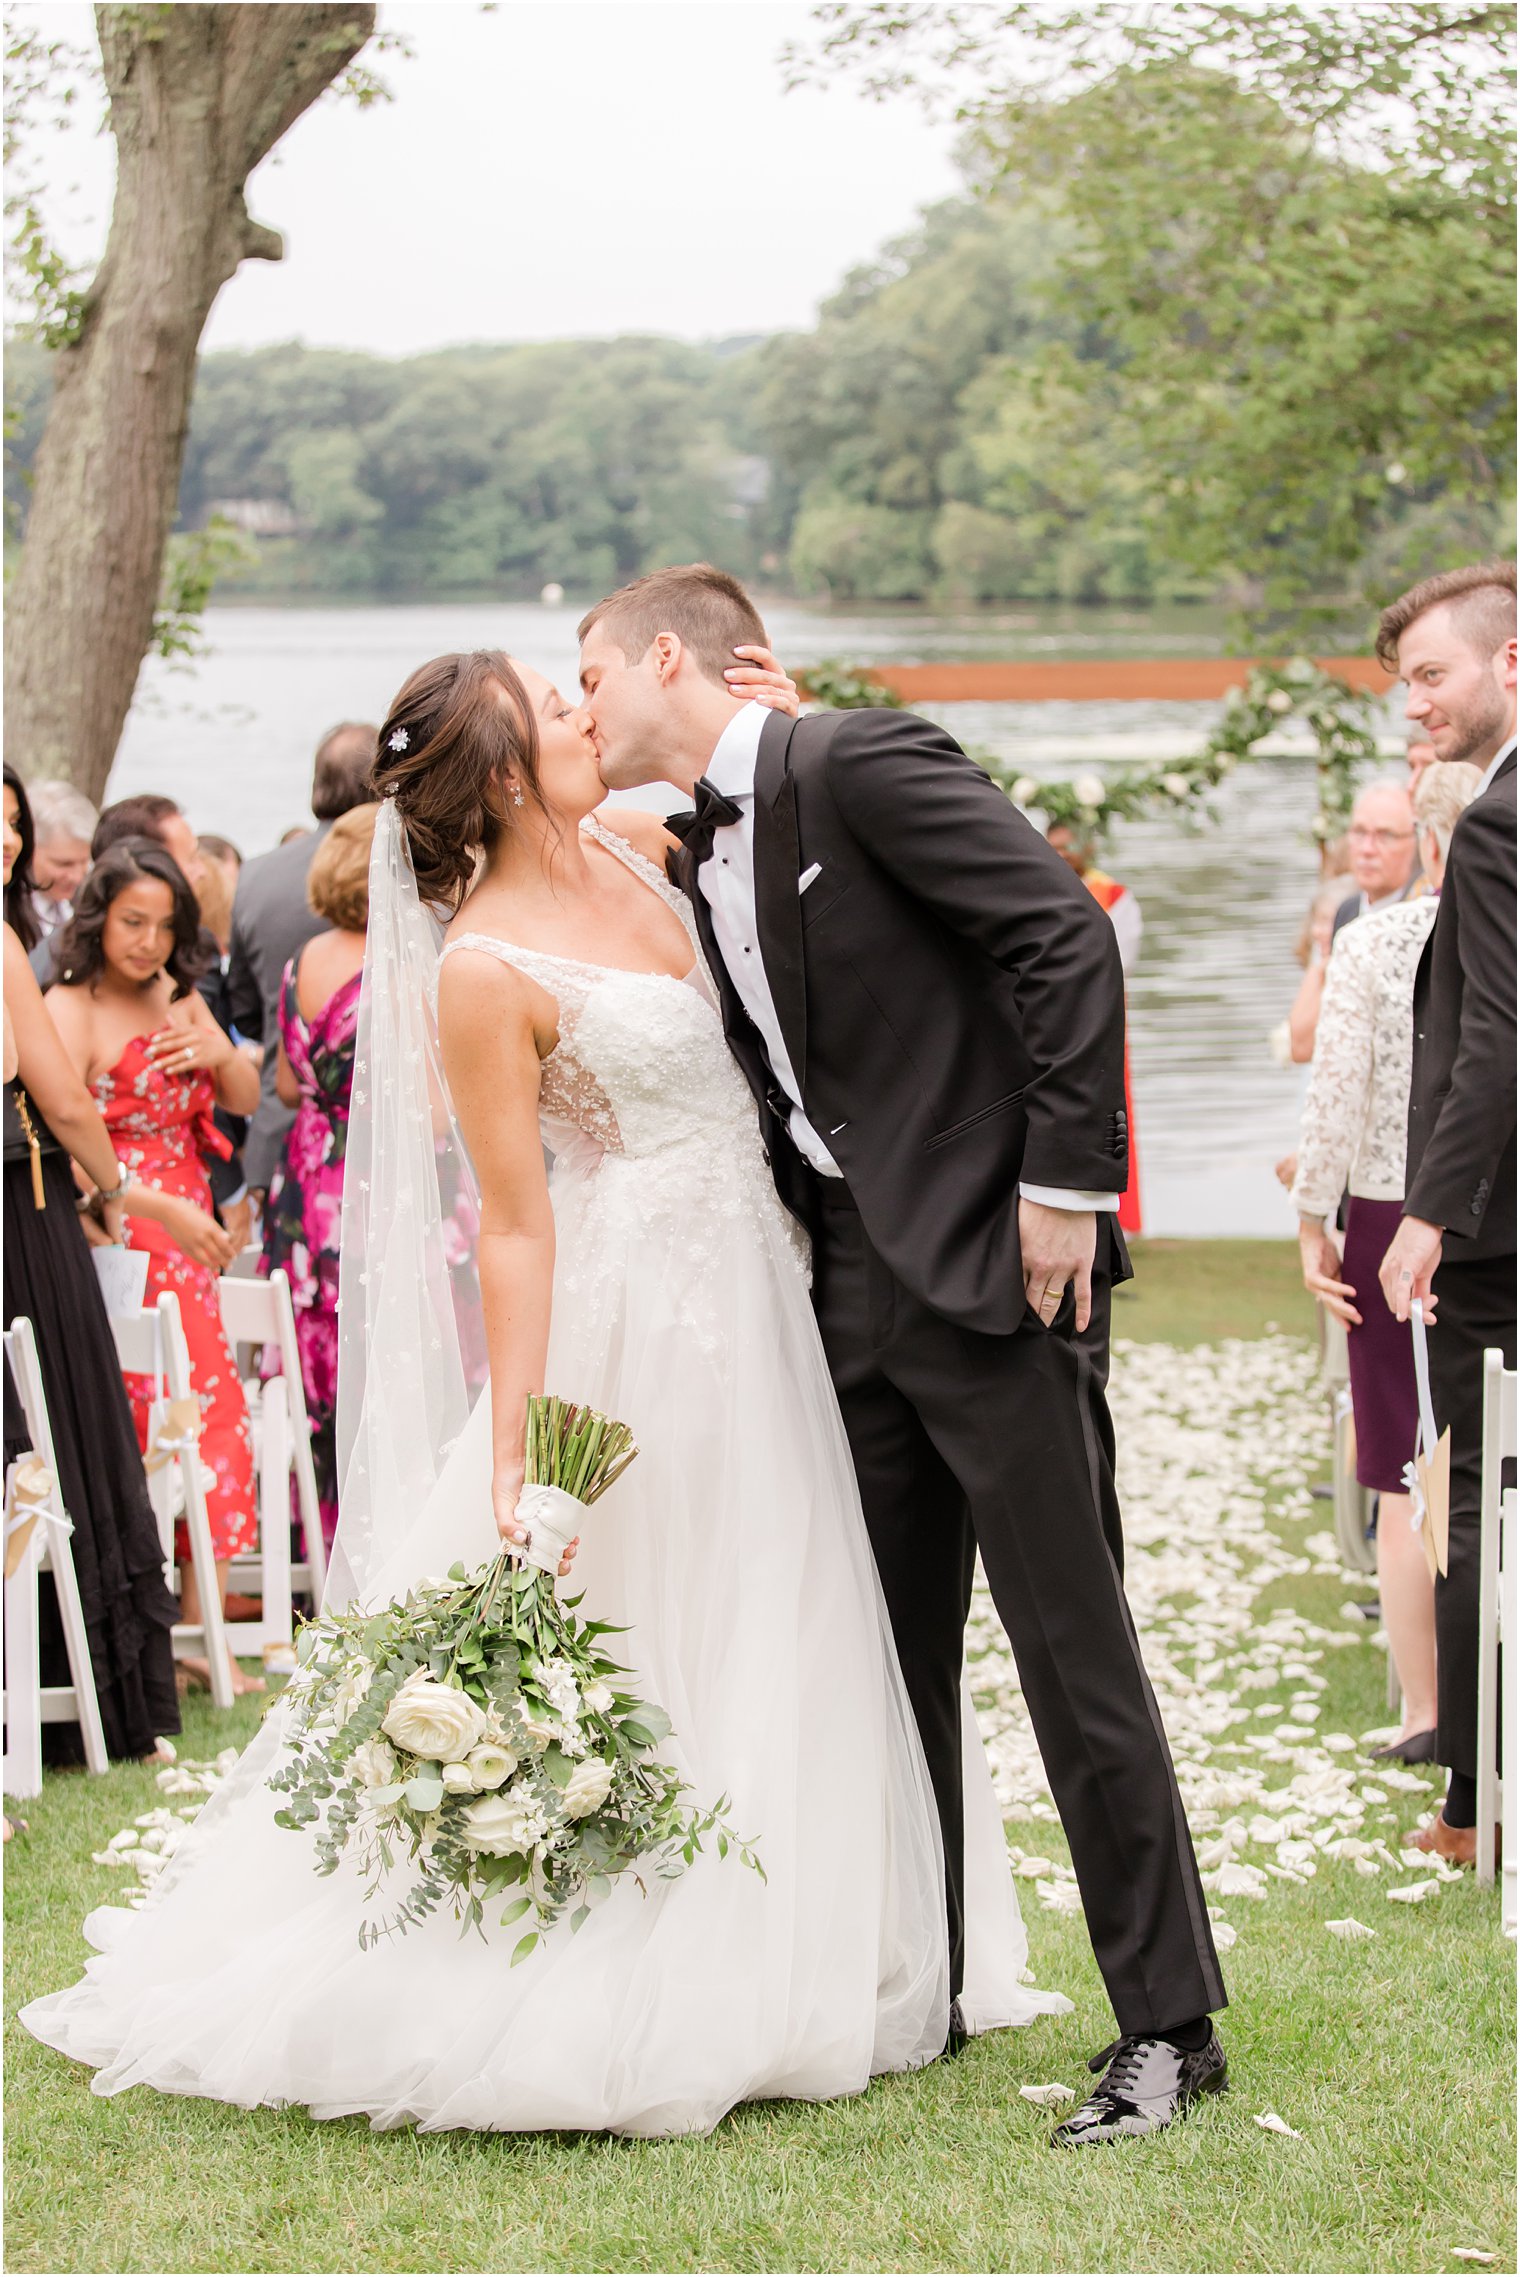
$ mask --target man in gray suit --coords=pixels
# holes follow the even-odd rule
[[[241,1034],[264,1042],[261,1097],[243,1152],[248,1184],[262,1203],[280,1162],[291,1113],[279,1103],[275,1088],[280,1030],[279,999],[284,968],[310,938],[327,927],[309,906],[305,887],[314,852],[335,819],[370,798],[369,780],[379,732],[374,725],[346,722],[326,733],[315,754],[312,804],[318,828],[243,865],[234,902],[227,987],[228,1010]]]

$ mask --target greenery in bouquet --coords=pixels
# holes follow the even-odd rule
[[[288,1753],[268,1783],[288,1798],[274,1816],[282,1827],[314,1830],[317,1872],[332,1873],[353,1857],[374,1900],[405,1860],[413,1869],[411,1887],[360,1926],[361,1946],[407,1929],[447,1905],[468,1931],[501,1901],[500,1926],[526,1921],[511,1960],[524,1960],[568,1906],[575,1929],[620,1874],[678,1877],[711,1838],[764,1877],[754,1849],[725,1823],[726,1797],[707,1809],[692,1804],[680,1773],[657,1754],[673,1727],[663,1709],[637,1695],[627,1670],[607,1655],[603,1639],[619,1632],[611,1623],[577,1618],[581,1598],[560,1602],[551,1577],[504,1551],[471,1575],[460,1564],[382,1609],[324,1613],[301,1631],[298,1672],[283,1695]],[[637,1453],[626,1426],[553,1397],[528,1400],[525,1483],[555,1486],[587,1506],[607,1491]]]

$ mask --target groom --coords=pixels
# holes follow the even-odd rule
[[[1224,2055],[1209,2014],[1227,2002],[1171,1759],[1121,1584],[1122,1543],[1105,1388],[1110,1287],[1130,1272],[1115,1213],[1127,1177],[1122,977],[1111,925],[1070,870],[945,732],[901,710],[843,711],[795,720],[731,696],[722,677],[740,643],[765,644],[764,627],[740,584],[702,564],[655,572],[602,601],[581,623],[581,680],[607,783],[615,789],[668,780],[696,796],[671,872],[688,894],[720,989],[727,1038],[756,1095],[768,1157],[781,1197],[813,1237],[815,1310],[857,1468],[867,1524],[940,1812],[947,1863],[953,1992],[960,1985],[963,1941],[959,1677],[977,1550],[1012,1648],[1122,2038],[1093,2063],[1103,2082],[1051,2138],[1065,2147],[1155,2131],[1225,2081]]]

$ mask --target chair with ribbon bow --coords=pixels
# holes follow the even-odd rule
[[[200,1623],[177,1623],[172,1632],[176,1657],[203,1653],[208,1665],[211,1694],[217,1708],[231,1708],[234,1695],[199,1453],[202,1414],[195,1392],[177,1297],[166,1290],[151,1310],[110,1316],[118,1357],[125,1373],[151,1376],[160,1389],[151,1409],[150,1440],[144,1463],[164,1551],[168,1585],[177,1592],[178,1574],[174,1553],[177,1481],[201,1609]]]
[[[1517,1372],[1506,1368],[1501,1350],[1488,1348],[1485,1352],[1480,1533],[1477,1833],[1476,1871],[1478,1883],[1491,1884],[1495,1875],[1495,1829],[1499,1825],[1502,1922],[1509,1932],[1517,1923],[1517,1826],[1516,1821],[1517,1659],[1520,1655],[1520,1594],[1517,1590],[1516,1488],[1504,1483],[1504,1467],[1517,1453]],[[1498,1772],[1500,1733],[1503,1743],[1503,1777]]]
[[[232,1348],[274,1344],[281,1354],[282,1375],[244,1383],[257,1450],[259,1485],[259,1549],[232,1561],[230,1586],[262,1597],[260,1620],[229,1624],[228,1635],[235,1651],[260,1654],[272,1672],[287,1672],[294,1667],[292,1589],[307,1590],[315,1610],[320,1604],[326,1581],[325,1548],[288,1276],[278,1268],[265,1279],[223,1275],[218,1293],[223,1326]],[[305,1545],[304,1557],[292,1564],[290,1533],[292,1475]]]
[[[4,1348],[34,1451],[9,1467],[5,1484],[4,1624],[5,1692],[4,1790],[19,1797],[37,1796],[42,1790],[42,1725],[50,1721],[79,1724],[86,1764],[92,1773],[103,1774],[109,1766],[85,1624],[70,1543],[72,1525],[59,1500],[56,1457],[33,1329],[30,1320],[18,1315],[4,1334]],[[41,1573],[51,1574],[72,1678],[68,1685],[45,1686],[41,1683],[38,1580]]]

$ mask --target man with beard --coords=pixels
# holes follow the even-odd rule
[[[1452,1433],[1448,1572],[1437,1580],[1438,1712],[1436,1759],[1449,1767],[1449,1789],[1440,1816],[1408,1837],[1415,1848],[1464,1864],[1475,1861],[1482,1384],[1482,1351],[1496,1346],[1516,1364],[1516,569],[1500,561],[1425,579],[1383,612],[1377,655],[1408,687],[1406,715],[1444,761],[1467,761],[1485,768],[1484,782],[1453,833],[1438,915],[1416,973],[1405,1212],[1381,1269],[1384,1296],[1400,1321],[1419,1297],[1432,1324],[1429,1350],[1435,1425]]]

